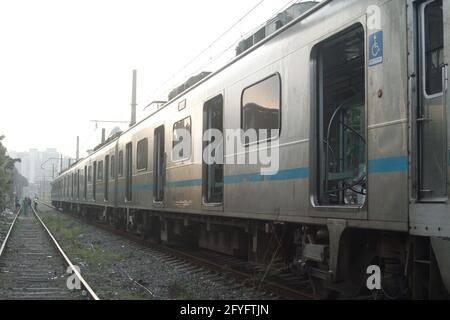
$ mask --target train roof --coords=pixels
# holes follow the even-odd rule
[[[135,123],[113,139],[103,144],[96,150],[86,158],[81,159],[68,168],[64,170],[59,174],[58,178],[71,169],[77,164],[100,151],[112,143],[120,138],[120,136],[130,131],[168,106],[178,99],[184,96],[193,90],[206,82],[243,58],[263,45],[303,20],[332,2],[334,0],[323,0],[300,15],[263,39],[239,54],[228,63],[208,75],[182,92],[171,98],[155,111]]]

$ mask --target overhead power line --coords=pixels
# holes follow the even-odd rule
[[[261,0],[253,7],[234,23],[225,31],[197,55],[193,58],[179,70],[177,71],[159,86],[154,92],[157,92],[162,88],[170,81],[175,77],[181,72],[184,70],[206,52],[216,43],[235,27],[252,12],[264,2],[267,0]]]

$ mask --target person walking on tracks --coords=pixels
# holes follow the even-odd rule
[[[38,199],[36,195],[33,200],[34,210],[37,211],[38,203]]]
[[[29,204],[28,199],[29,198],[25,197],[22,202],[22,210],[23,210],[22,212],[24,216],[27,216],[28,214],[28,210]]]
[[[19,199],[16,195],[15,200],[15,207],[17,213],[20,208],[20,204]]]

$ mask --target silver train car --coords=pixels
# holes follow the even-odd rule
[[[108,141],[92,154],[61,173],[52,185],[52,201],[55,205],[156,240],[170,243],[179,241],[263,263],[276,251],[290,269],[312,278],[317,295],[323,297],[336,293],[349,297],[367,292],[368,266],[380,266],[384,297],[438,298],[447,297],[450,290],[450,209],[449,204],[450,116],[447,66],[450,61],[450,0],[333,0],[320,3],[239,55],[230,63],[172,99],[156,112]],[[262,164],[205,164],[203,133],[208,129],[226,130],[271,129],[270,142],[279,146],[279,169],[274,175],[261,175]],[[190,147],[174,156],[173,148],[179,141],[174,132],[179,127],[191,132]],[[258,152],[258,136],[241,141],[242,154],[248,157]],[[223,153],[225,159],[234,158],[238,152]]]

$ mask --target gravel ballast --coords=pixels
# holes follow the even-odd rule
[[[165,255],[121,237],[80,221],[43,205],[39,205],[38,212],[53,233],[74,264],[80,267],[82,274],[101,299],[155,299],[170,300],[175,299],[210,300],[233,299],[239,300],[256,299],[262,299],[262,293],[238,284],[227,277],[219,275],[202,268],[190,265],[180,260],[168,259]]]

